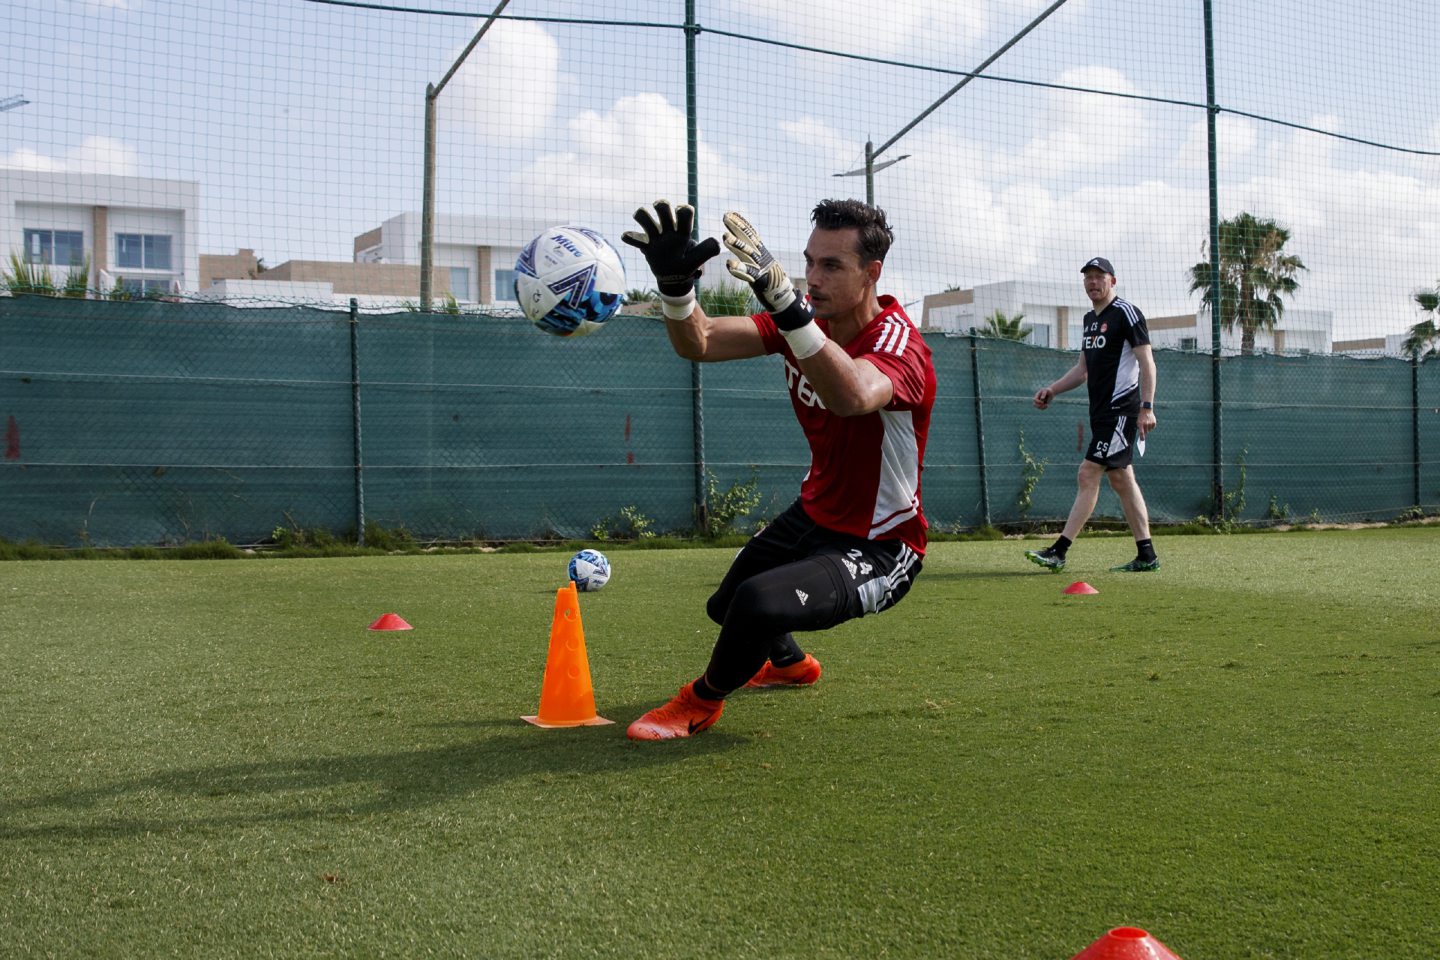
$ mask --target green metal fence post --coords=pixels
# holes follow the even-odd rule
[[[698,182],[698,129],[696,40],[700,29],[695,21],[695,0],[686,0],[685,13],[685,67],[687,130],[687,177],[688,201],[694,208],[699,209]],[[703,531],[707,528],[708,505],[705,478],[706,473],[703,405],[703,380],[701,363],[691,362],[693,445],[695,466],[694,477],[694,512],[697,531]],[[694,238],[699,240],[699,225],[697,220],[692,232]]]
[[[1217,124],[1218,107],[1215,101],[1214,39],[1211,0],[1203,0],[1205,46],[1210,254],[1211,267],[1212,441],[1213,470],[1212,479],[1212,516],[1217,519],[1223,518],[1224,494],[1221,371],[1221,320],[1223,307],[1219,231]]]
[[[361,394],[359,370],[358,325],[358,303],[356,298],[351,298],[349,308],[350,349],[352,386],[352,427],[354,470],[354,496],[357,545],[364,546],[364,529],[365,525],[361,420]]]
[[[983,407],[978,356],[978,339],[973,332],[969,336],[970,344],[975,413],[977,458],[981,503],[981,511],[983,526],[992,526],[988,492],[988,479],[986,463]]]
[[[1413,468],[1413,502],[1418,511],[1421,507],[1422,499],[1421,466],[1422,454],[1421,441],[1419,375],[1420,363],[1418,351],[1411,358],[1411,397]]]

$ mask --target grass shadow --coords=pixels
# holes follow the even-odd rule
[[[0,842],[42,839],[82,840],[134,836],[199,828],[220,828],[366,817],[419,809],[475,794],[520,778],[548,776],[580,777],[682,763],[734,748],[746,738],[715,731],[682,743],[639,744],[626,739],[622,720],[613,726],[539,729],[516,717],[437,725],[485,732],[463,742],[418,748],[272,760],[168,770],[105,784],[25,797],[13,791],[0,801]],[[602,716],[633,717],[649,707],[613,704]]]

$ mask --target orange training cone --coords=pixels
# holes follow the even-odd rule
[[[388,631],[411,630],[412,626],[397,614],[392,612],[383,615],[369,625],[368,629],[374,631]]]
[[[538,714],[521,718],[537,726],[548,728],[610,724],[614,722],[597,716],[576,588],[573,581],[557,591]]]
[[[1062,591],[1065,595],[1087,595],[1098,594],[1098,590],[1086,582],[1081,581],[1073,583]]]
[[[1118,927],[1111,930],[1072,958],[1072,960],[1181,960],[1178,956],[1144,930],[1136,927]]]

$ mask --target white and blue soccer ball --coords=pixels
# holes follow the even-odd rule
[[[574,581],[578,590],[584,592],[592,592],[600,589],[610,580],[611,568],[608,559],[600,552],[589,548],[579,551],[569,562],[568,572],[570,580]]]
[[[584,226],[562,225],[546,230],[525,246],[517,259],[515,270],[515,297],[526,317],[544,332],[564,337],[584,335],[597,330],[617,313],[622,305],[626,280],[624,268],[617,252],[601,234]]]

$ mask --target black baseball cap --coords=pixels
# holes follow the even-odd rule
[[[1094,268],[1102,270],[1113,277],[1115,274],[1114,270],[1109,260],[1103,257],[1095,257],[1086,262],[1082,268],[1082,273],[1086,270]]]

